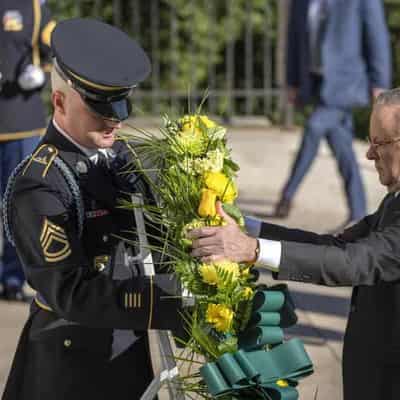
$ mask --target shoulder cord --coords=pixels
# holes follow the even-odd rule
[[[73,198],[77,216],[78,230],[79,239],[81,238],[83,230],[84,214],[84,205],[79,186],[76,179],[70,169],[62,159],[57,156],[54,160],[54,163],[61,173],[65,180],[71,192]],[[3,223],[6,236],[10,243],[15,247],[15,244],[10,224],[10,207],[11,203],[10,200],[16,178],[18,174],[24,167],[31,157],[31,155],[29,155],[15,168],[9,178],[4,195],[2,211]]]

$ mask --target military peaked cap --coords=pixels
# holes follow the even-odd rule
[[[74,18],[60,22],[52,33],[51,45],[55,59],[55,67],[61,76],[79,93],[90,109],[104,118],[119,121],[128,118],[131,108],[129,96],[134,88],[149,75],[151,69],[149,58],[141,47],[125,33],[115,27],[93,19]]]

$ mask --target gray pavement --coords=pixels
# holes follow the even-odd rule
[[[299,324],[287,331],[287,337],[295,336],[303,339],[315,366],[315,374],[300,383],[301,400],[341,400],[341,360],[342,340],[348,311],[350,288],[327,288],[297,283],[289,283],[296,302],[299,319]],[[239,204],[244,212],[268,220],[267,214],[271,212],[286,178],[301,137],[296,131],[282,131],[277,128],[257,127],[229,128],[229,138],[235,160],[242,166],[239,175]],[[288,220],[276,222],[290,226],[313,230],[321,233],[336,227],[346,219],[346,206],[341,181],[338,175],[335,162],[325,144],[296,196],[293,212]],[[18,338],[28,311],[26,306],[0,302],[0,394],[3,388]],[[365,160],[366,144],[356,141],[355,146],[367,192],[370,212],[375,209],[386,191],[379,184],[373,165]],[[261,279],[266,282],[271,282],[270,275],[266,272]]]

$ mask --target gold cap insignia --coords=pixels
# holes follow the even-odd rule
[[[40,242],[46,261],[50,263],[58,262],[63,260],[68,257],[71,253],[70,243],[69,242],[65,230],[61,227],[51,222],[45,217],[40,237]]]

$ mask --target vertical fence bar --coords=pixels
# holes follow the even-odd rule
[[[280,0],[278,3],[278,37],[276,55],[276,65],[277,81],[280,92],[279,97],[278,108],[280,120],[285,126],[290,126],[293,122],[293,106],[288,104],[286,96],[286,78],[285,74],[286,66],[286,57],[285,57],[287,42],[287,29],[289,14],[288,16],[288,11],[291,4],[291,0]]]
[[[131,0],[130,4],[131,18],[131,30],[134,38],[141,44],[140,37],[140,0]],[[143,90],[139,89],[133,91],[132,96],[134,106],[134,110],[137,114],[140,111],[143,111],[143,108],[140,110],[138,104],[140,99],[143,104],[143,99],[147,93],[143,93]]]
[[[134,38],[140,42],[140,5],[139,7],[140,0],[131,0],[131,27],[132,33]]]
[[[159,28],[160,22],[159,5],[158,0],[151,0],[151,42],[152,64],[152,105],[151,103],[152,112],[158,115],[160,110],[160,100],[159,96],[160,90],[160,70],[159,47]]]
[[[214,54],[215,56],[215,49],[212,49],[212,57],[209,57],[208,62],[208,81],[209,97],[208,102],[209,106],[209,110],[211,114],[216,114],[216,98],[214,92],[216,89],[216,78],[215,59]],[[204,6],[207,10],[210,23],[213,27],[216,23],[216,9],[214,1],[204,0]],[[208,33],[210,42],[212,41],[212,36],[214,33],[214,29],[209,29]]]
[[[253,33],[252,10],[253,12],[252,0],[248,0],[246,3],[246,17],[245,42],[245,93],[246,91],[245,109],[246,115],[251,114],[253,106],[253,98],[252,96],[253,82]]]
[[[102,0],[95,0],[93,7],[93,13],[95,17],[95,18],[99,18],[101,16],[101,12]]]
[[[263,61],[263,77],[264,99],[264,115],[266,116],[270,114],[272,110],[271,107],[272,104],[271,99],[272,95],[268,92],[272,89],[272,51],[271,40],[272,20],[271,16],[272,12],[271,6],[269,0],[267,0],[265,4],[265,11],[264,38]]]
[[[175,58],[178,53],[178,24],[177,15],[175,7],[171,5],[170,8],[170,36],[169,38],[170,54],[173,54]],[[172,90],[171,103],[174,112],[179,112],[178,107],[177,89],[178,89],[177,85],[178,79],[177,59],[172,58],[170,68],[170,86]]]
[[[113,8],[113,24],[119,27],[121,27],[122,23],[122,9],[120,0],[113,0],[112,6]]]
[[[234,43],[233,39],[229,39],[227,43],[226,52],[225,68],[226,78],[226,87],[227,107],[226,111],[228,120],[231,118],[235,111],[233,95],[232,91],[234,84]],[[230,0],[226,0],[226,8],[229,19],[232,15],[230,4]],[[227,28],[228,32],[231,31],[228,26]],[[229,23],[232,24],[232,22],[230,19]]]
[[[189,75],[189,94],[188,103],[190,108],[190,112],[196,111],[192,108],[197,104],[197,98],[195,94],[197,87],[196,71],[195,60],[195,50],[196,52],[194,40],[193,24],[189,24],[189,36],[190,36],[188,49],[189,55],[189,68],[191,72]],[[194,9],[194,0],[190,0],[190,9]]]
[[[83,9],[82,11],[83,6],[81,0],[76,0],[75,3],[75,15],[78,17],[83,15]]]

